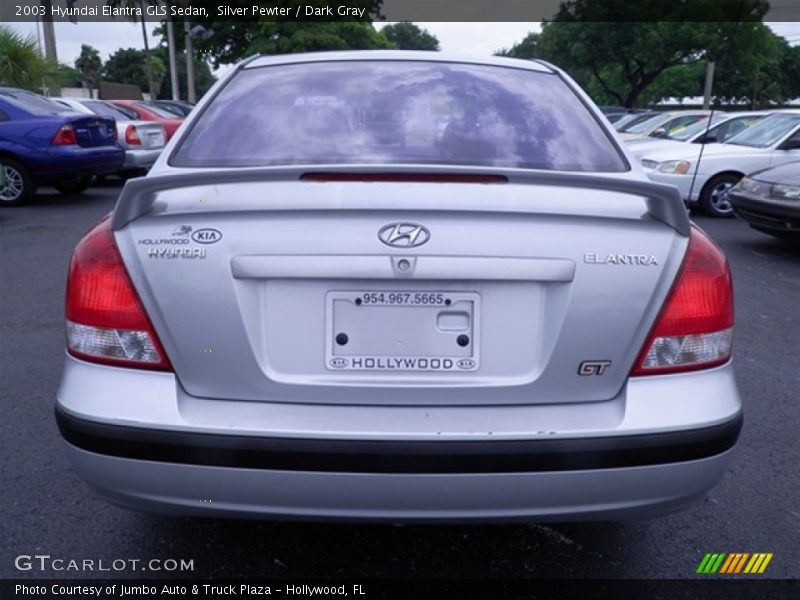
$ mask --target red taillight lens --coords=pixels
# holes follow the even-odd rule
[[[727,262],[722,252],[704,232],[693,227],[687,252],[677,280],[636,362],[632,375],[662,374],[708,368],[722,364],[730,359],[734,318],[731,276]]]
[[[64,124],[57,132],[53,138],[51,144],[54,145],[74,145],[78,143],[76,133],[71,124]]]
[[[141,145],[141,140],[136,129],[135,125],[131,124],[126,128],[125,139],[126,143],[130,146]]]
[[[71,260],[67,285],[66,313],[67,325],[67,345],[70,353],[84,360],[122,366],[162,370],[171,370],[171,366],[128,276],[114,240],[110,219],[106,218],[96,226],[77,244]]]

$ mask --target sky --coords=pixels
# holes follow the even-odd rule
[[[491,55],[500,49],[509,47],[523,39],[527,33],[541,29],[539,23],[501,22],[421,22],[416,24],[439,38],[441,50],[458,54]],[[79,55],[81,44],[87,43],[98,49],[104,61],[118,48],[144,48],[140,23],[123,22],[117,23],[83,22],[75,23],[55,23],[58,57],[60,62],[72,66]],[[767,24],[779,35],[786,37],[792,45],[800,45],[800,22],[776,22]],[[25,34],[36,36],[37,23],[8,23],[10,27]],[[157,46],[161,39],[150,35],[150,45]],[[152,33],[154,25],[150,25],[147,32]],[[226,70],[224,66],[216,75],[222,74]],[[380,29],[383,24],[375,24]]]

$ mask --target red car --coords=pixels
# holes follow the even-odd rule
[[[183,119],[168,111],[150,102],[142,100],[110,100],[108,101],[120,108],[129,115],[132,119],[157,122],[165,128],[168,141],[182,123]]]

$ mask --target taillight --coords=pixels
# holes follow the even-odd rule
[[[125,139],[126,143],[130,146],[139,145],[142,143],[137,131],[135,125],[131,124],[126,128],[125,135]]]
[[[54,145],[74,145],[78,143],[76,133],[71,124],[64,124],[57,132],[53,138],[51,144]]]
[[[89,361],[128,367],[162,370],[171,370],[171,366],[130,280],[113,237],[110,219],[106,218],[85,235],[75,247],[70,264],[67,286],[66,310],[68,351],[74,356]]]
[[[691,231],[689,246],[676,282],[635,364],[632,375],[662,374],[702,369],[717,366],[728,361],[731,353],[734,316],[731,278],[728,264],[722,252],[704,232],[693,227]]]

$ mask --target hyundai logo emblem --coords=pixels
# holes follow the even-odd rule
[[[379,230],[378,237],[384,244],[395,247],[407,248],[420,246],[428,242],[431,236],[430,231],[425,227],[421,225],[413,223],[404,223],[391,223],[386,225]]]

